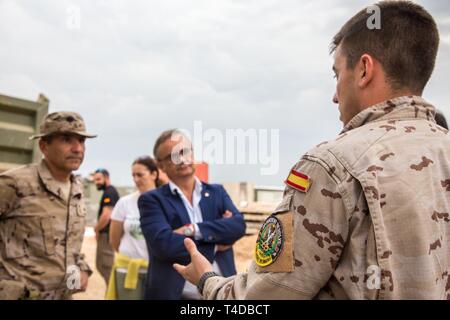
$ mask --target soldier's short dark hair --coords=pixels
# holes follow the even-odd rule
[[[363,54],[369,54],[380,62],[387,76],[389,82],[393,90],[409,89],[416,94],[422,94],[424,88],[430,78],[434,68],[439,44],[439,33],[434,19],[423,7],[410,1],[382,1],[376,4],[380,9],[381,19],[381,29],[368,29],[367,22],[374,12],[363,9],[348,21],[334,37],[330,49],[332,54],[340,44],[347,61],[347,67],[352,70]]]

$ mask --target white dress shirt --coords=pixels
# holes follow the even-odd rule
[[[200,201],[202,197],[202,184],[200,180],[195,176],[195,184],[193,192],[192,205],[178,186],[171,181],[169,181],[169,186],[172,194],[178,194],[181,198],[188,214],[190,221],[193,225],[195,230],[194,236],[195,240],[199,240],[204,239],[197,224],[203,222],[203,218],[202,213],[200,206]],[[194,285],[187,281],[186,282],[181,296],[185,299],[192,299],[197,300],[201,299],[201,295],[199,293],[197,289]],[[222,275],[222,274],[218,265],[214,260],[213,265],[213,270],[219,274]]]

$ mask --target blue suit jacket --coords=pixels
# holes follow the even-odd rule
[[[149,265],[146,283],[145,294],[145,299],[180,299],[184,287],[185,281],[172,266],[173,262],[185,265],[190,263],[190,257],[184,245],[184,236],[176,234],[172,231],[191,222],[180,195],[172,193],[168,184],[161,187],[142,194],[138,201],[141,218],[141,227],[149,249]],[[215,244],[232,244],[245,234],[245,224],[244,219],[231,200],[223,186],[202,183],[202,197],[200,203],[203,218],[203,222],[198,224],[203,239],[196,242],[199,251],[211,262],[216,261],[225,277],[236,274],[233,253],[232,249],[214,254]],[[221,218],[226,209],[233,213],[232,218]],[[206,192],[210,196],[205,196]]]

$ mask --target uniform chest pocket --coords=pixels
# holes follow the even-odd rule
[[[86,217],[87,213],[87,209],[85,205],[81,202],[76,205],[77,216],[78,215],[80,217]]]
[[[75,216],[83,218],[85,218],[87,214],[87,209],[84,203],[79,201],[73,201],[72,199],[70,206],[71,216]]]
[[[7,259],[14,259],[24,257],[34,257],[49,255],[53,255],[55,252],[54,233],[51,218],[47,217],[19,217],[21,218],[7,219],[1,223],[5,223],[2,235],[3,240],[6,245],[5,251]]]

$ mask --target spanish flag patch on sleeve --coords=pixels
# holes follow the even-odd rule
[[[292,169],[288,177],[285,182],[287,185],[295,189],[305,193],[308,191],[311,185],[311,181],[309,177],[307,175],[295,170],[296,169]]]

